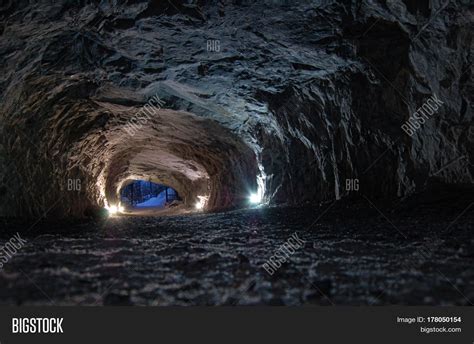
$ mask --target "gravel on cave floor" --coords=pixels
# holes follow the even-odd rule
[[[32,226],[3,220],[0,242],[2,246],[16,230],[29,242],[5,264],[0,272],[0,304],[49,305],[287,305],[373,305],[406,304],[467,305],[474,303],[474,243],[473,234],[474,205],[468,202],[459,205],[450,203],[441,206],[407,207],[400,210],[380,209],[368,200],[366,206],[347,208],[339,204],[328,204],[318,207],[280,207],[239,210],[223,213],[165,217],[115,217],[101,223],[84,222],[71,224],[40,222]],[[271,277],[261,266],[295,232],[306,243]]]

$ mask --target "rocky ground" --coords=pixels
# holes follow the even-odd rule
[[[247,209],[224,213],[161,217],[115,217],[101,223],[39,223],[22,224],[3,220],[2,245],[17,230],[28,242],[3,268],[0,274],[0,299],[2,304],[55,305],[291,305],[376,305],[402,304],[471,305],[474,301],[474,240],[472,235],[474,215],[473,197],[460,194],[456,199],[434,200],[421,206],[415,200],[389,207],[367,198],[365,203],[340,202],[313,207],[283,207]],[[272,277],[261,266],[295,231],[306,243]]]

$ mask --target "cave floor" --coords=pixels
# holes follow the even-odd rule
[[[470,201],[418,207],[407,206],[402,209],[380,208],[368,199],[366,204],[350,208],[343,204],[326,204],[316,208],[258,208],[221,213],[163,217],[116,217],[99,224],[87,222],[70,224],[42,222],[26,225],[3,220],[2,245],[17,230],[27,242],[4,266],[0,274],[0,300],[1,304],[56,305],[290,305],[373,305],[406,304],[466,305],[474,303],[474,245],[473,232],[474,206]],[[306,242],[271,277],[261,266],[294,232]]]

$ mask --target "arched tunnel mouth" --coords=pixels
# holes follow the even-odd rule
[[[71,152],[69,163],[79,164],[79,180],[86,180],[85,199],[79,203],[85,206],[85,213],[90,213],[89,209],[101,209],[105,208],[115,213],[143,214],[138,205],[143,199],[124,202],[123,193],[134,185],[155,185],[157,190],[164,187],[176,196],[175,202],[165,201],[165,208],[173,208],[181,214],[198,211],[218,211],[247,206],[249,202],[249,195],[258,191],[257,180],[258,171],[255,153],[249,146],[233,133],[213,120],[205,119],[187,112],[161,109],[157,109],[140,125],[130,126],[130,113],[136,114],[140,109],[102,103],[97,103],[100,112],[107,111],[107,123],[100,131],[91,131],[81,140],[74,144],[75,152]],[[65,211],[75,214],[75,209],[71,208]],[[69,165],[66,171],[74,170],[73,166]]]
[[[107,199],[117,202],[116,198],[122,189],[132,181],[143,179],[173,189],[179,196],[183,207],[192,208],[198,203],[203,204],[198,210],[214,210],[231,208],[242,205],[242,191],[253,186],[256,172],[254,154],[246,145],[228,131],[213,121],[205,120],[184,112],[161,110],[157,118],[151,118],[146,125],[138,128],[136,132],[125,134],[127,124],[120,126],[119,133],[113,129],[112,140],[117,140],[116,145],[111,148],[109,153],[113,158],[106,172],[107,177],[105,188]]]
[[[154,183],[155,182],[140,180],[134,180],[120,190],[120,203],[125,207],[130,209],[139,208],[145,208],[150,207],[155,208],[164,208],[172,202],[181,202],[182,200],[176,190],[166,185]]]
[[[132,180],[122,187],[120,191],[120,202],[117,211],[126,214],[131,214],[138,215],[145,212],[150,212],[158,214],[165,209],[181,208],[183,204],[183,200],[175,189],[166,185],[144,180]]]
[[[241,137],[215,120],[181,110],[166,109],[151,102],[149,98],[159,99],[156,95],[144,96],[140,102],[132,101],[128,93],[120,88],[97,91],[94,97],[72,103],[66,100],[64,105],[58,100],[59,109],[50,121],[45,121],[42,130],[47,141],[40,137],[20,135],[18,139],[26,145],[37,139],[36,154],[40,157],[35,172],[25,169],[24,173],[29,174],[20,185],[26,189],[35,189],[35,193],[21,192],[14,202],[5,203],[5,209],[10,208],[13,215],[33,218],[45,213],[54,218],[94,217],[105,209],[121,212],[121,190],[133,181],[141,180],[167,186],[179,194],[179,209],[186,213],[193,211],[213,212],[249,206],[249,195],[257,193],[259,172],[255,150]],[[44,184],[38,184],[38,176],[46,178]],[[12,128],[12,132],[19,133],[18,127]],[[70,184],[81,186],[70,189]],[[121,99],[112,99],[110,94]]]

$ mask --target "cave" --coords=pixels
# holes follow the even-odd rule
[[[216,305],[346,305],[431,304],[466,305],[474,303],[472,221],[474,217],[474,142],[471,5],[464,1],[322,1],[318,0],[270,1],[169,0],[65,1],[5,1],[0,8],[0,107],[0,242],[3,246],[16,232],[28,241],[0,272],[1,304],[53,304]]]

